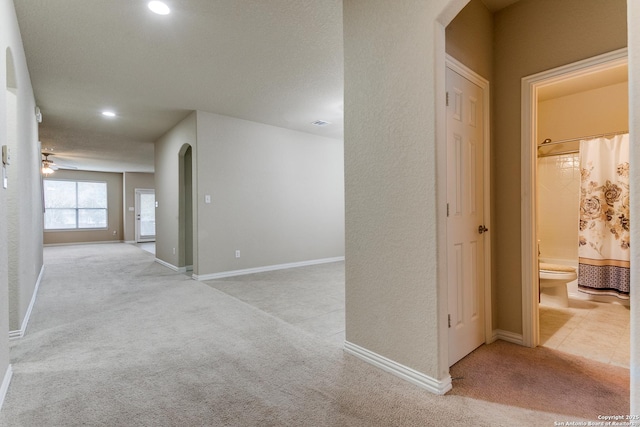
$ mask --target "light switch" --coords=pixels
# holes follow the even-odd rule
[[[128,210],[132,212],[136,210],[135,209],[134,207],[129,207]]]
[[[211,204],[211,196],[209,195],[205,195],[205,203],[209,204],[210,202]]]

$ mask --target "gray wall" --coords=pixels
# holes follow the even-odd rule
[[[59,179],[93,181],[101,181],[107,183],[108,199],[108,226],[106,230],[83,230],[61,231],[44,231],[44,244],[48,245],[77,243],[100,242],[118,242],[122,240],[123,232],[123,176],[121,173],[99,172],[67,170],[59,170],[50,176],[51,179]]]
[[[155,178],[156,200],[158,204],[156,211],[156,258],[176,267],[184,267],[184,258],[180,261],[180,235],[185,231],[179,220],[180,207],[179,174],[180,153],[185,145],[191,145],[195,155],[196,147],[196,112],[188,116],[158,140],[155,145]]]
[[[210,113],[198,112],[197,174],[198,270],[194,272],[199,275],[257,267],[344,256],[344,208],[343,145],[341,141]],[[211,195],[211,204],[205,203],[205,195]],[[241,250],[241,258],[235,258],[235,250]]]
[[[267,266],[344,256],[344,208],[343,149],[340,141],[215,114],[198,111],[177,125],[156,143],[156,172],[156,198],[159,204],[156,213],[156,257],[176,267],[184,267],[191,253],[182,246],[189,228],[180,217],[189,211],[183,206],[188,197],[181,197],[180,158],[186,143],[192,146],[193,244],[193,271],[196,276]],[[205,195],[210,195],[211,203],[205,203]],[[235,257],[235,250],[241,250],[240,258]]]
[[[136,219],[135,215],[135,211],[130,211],[129,208],[135,208],[135,189],[155,189],[154,174],[152,173],[125,172],[123,175],[124,196],[123,217],[123,238],[125,242],[134,242],[136,237],[135,234],[135,223]]]
[[[42,210],[39,169],[40,159],[37,124],[34,113],[35,102],[13,3],[9,0],[0,0],[0,144],[8,144],[12,150],[12,161],[8,168],[9,186],[6,190],[0,187],[0,382],[9,364],[8,339],[9,330],[19,330],[24,327],[24,320],[42,265]],[[15,87],[16,105],[14,132],[9,132],[7,117],[7,80],[11,80],[10,86]],[[13,64],[6,63],[9,55]],[[13,133],[15,138],[8,137]]]

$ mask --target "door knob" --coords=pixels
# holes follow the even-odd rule
[[[479,234],[483,234],[483,233],[488,231],[488,227],[487,229],[484,225],[480,225],[478,228],[478,232]]]

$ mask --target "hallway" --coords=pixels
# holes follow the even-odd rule
[[[462,397],[433,395],[344,353],[335,343],[315,336],[205,284],[193,281],[154,262],[153,255],[132,245],[121,244],[45,247],[45,274],[27,333],[23,339],[12,342],[13,379],[0,418],[0,426],[74,426],[78,425],[141,426],[197,425],[234,426],[261,425],[365,426],[414,425],[530,425],[534,421],[550,424],[560,416]]]

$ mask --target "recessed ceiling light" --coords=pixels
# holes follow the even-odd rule
[[[116,117],[116,113],[112,111],[103,111],[102,114],[104,116],[109,117],[111,118]]]
[[[161,15],[166,15],[170,13],[170,9],[166,4],[161,1],[157,1],[153,0],[155,1],[150,1],[148,4],[148,8],[155,13]]]

